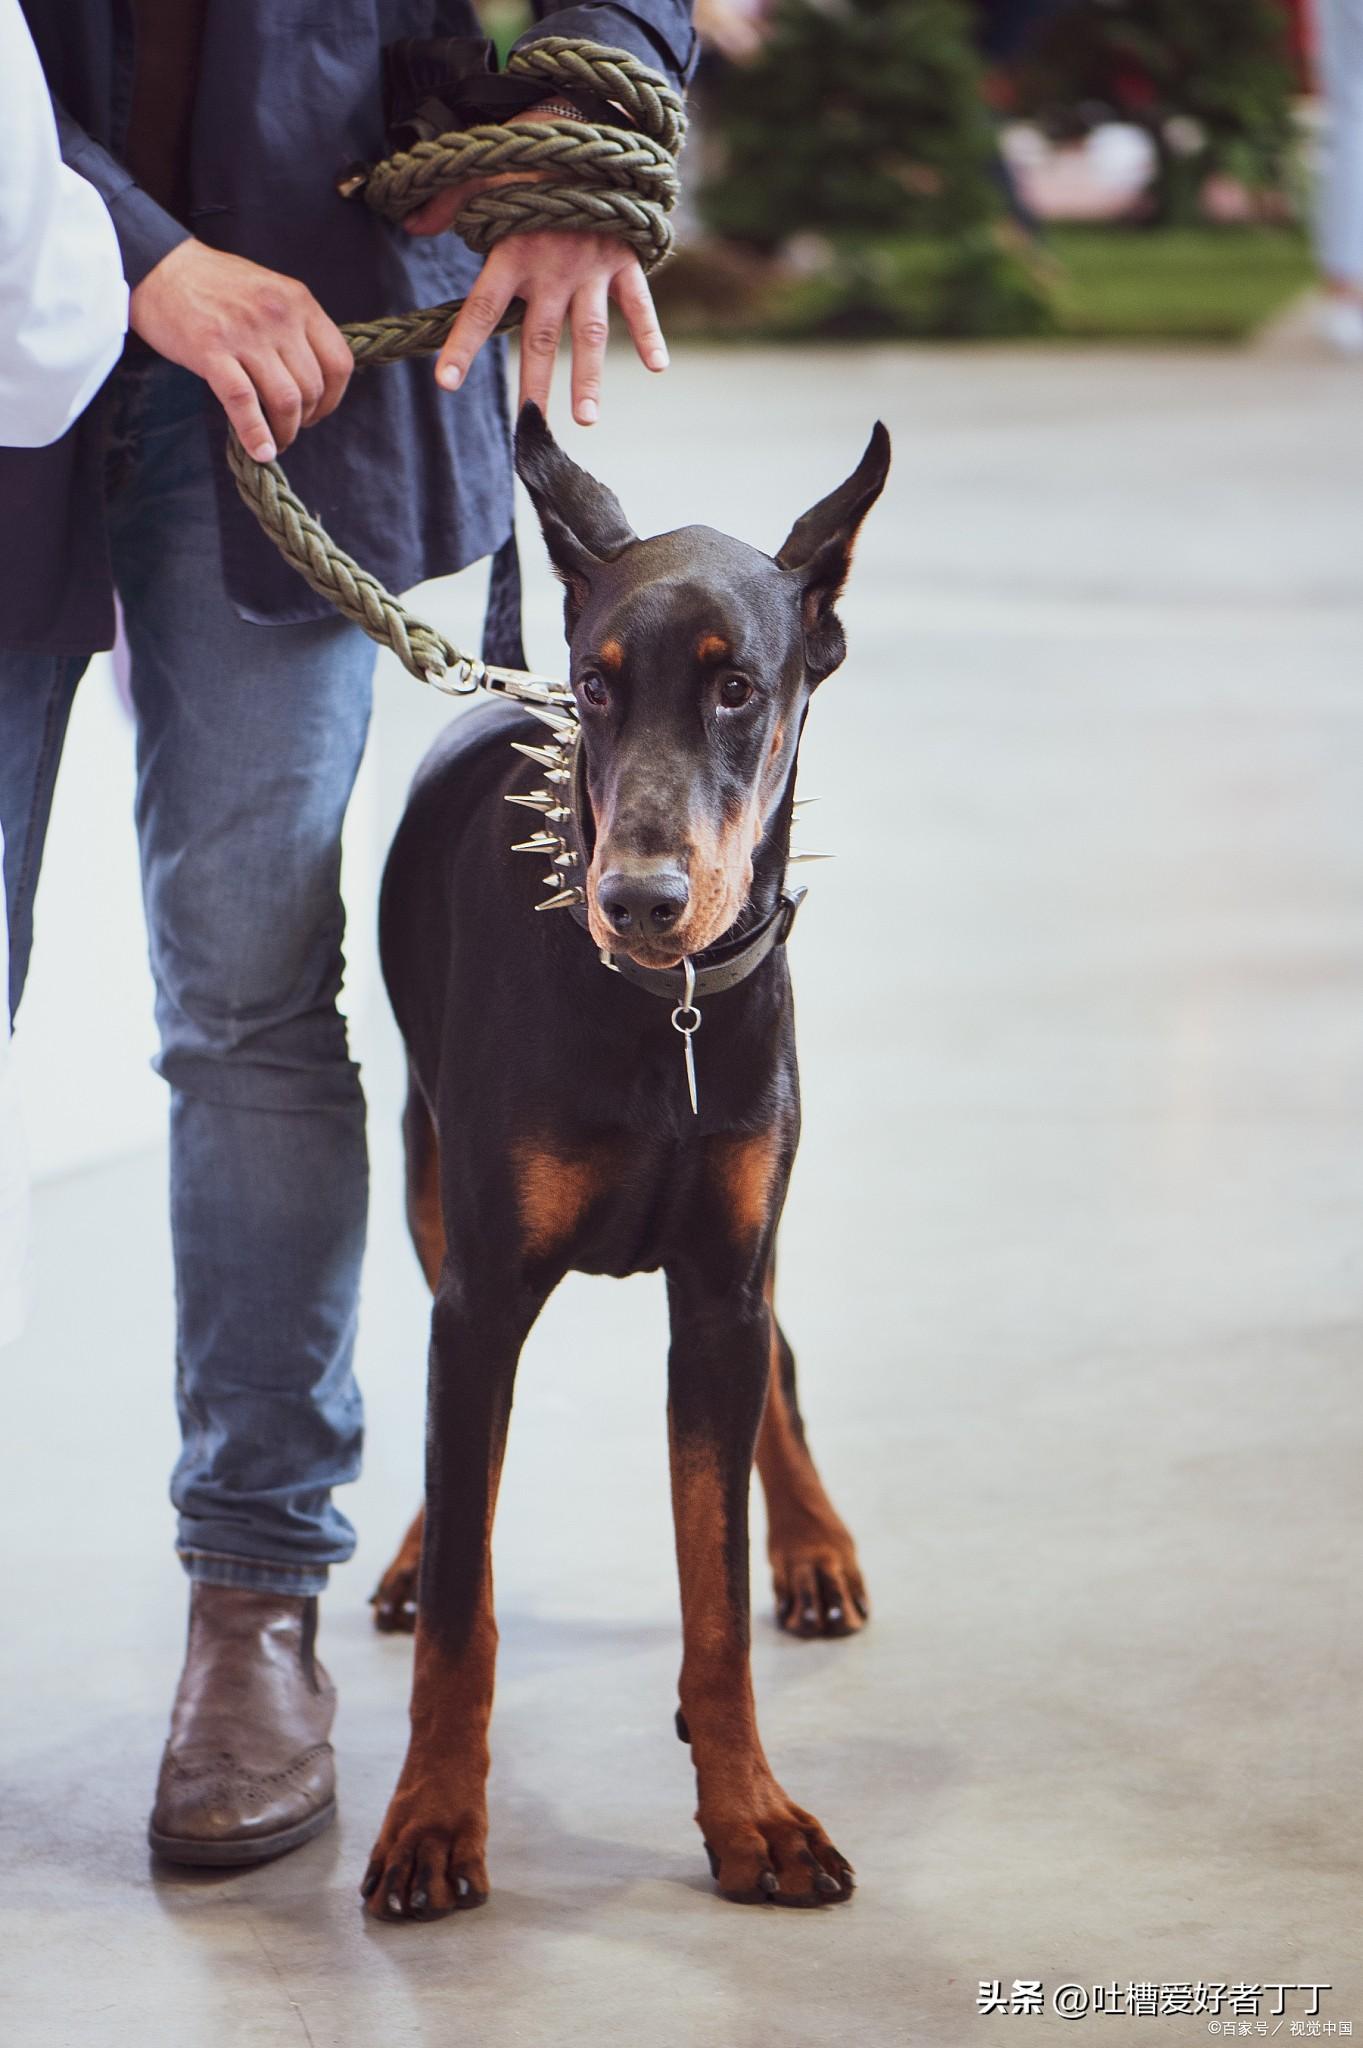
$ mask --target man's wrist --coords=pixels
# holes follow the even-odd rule
[[[136,184],[130,183],[106,202],[119,241],[125,278],[131,292],[172,251],[190,237],[189,230],[170,216]]]

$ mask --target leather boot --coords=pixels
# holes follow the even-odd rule
[[[329,1738],[335,1707],[335,1689],[314,1654],[318,1600],[193,1582],[186,1661],[176,1696],[149,1829],[150,1847],[169,1861],[199,1865],[237,1865],[267,1861],[300,1845],[329,1825],[336,1814],[334,1760]]]

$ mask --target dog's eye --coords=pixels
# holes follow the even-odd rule
[[[747,677],[740,674],[732,674],[724,678],[719,687],[719,702],[726,709],[733,710],[740,709],[750,701],[753,695],[753,685]]]
[[[609,693],[603,679],[595,673],[589,673],[581,679],[580,687],[583,695],[587,702],[597,708],[605,707],[609,700]]]

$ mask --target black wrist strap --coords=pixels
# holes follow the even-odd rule
[[[402,151],[446,133],[458,132],[481,123],[507,121],[549,97],[569,103],[586,121],[631,126],[621,110],[595,92],[575,87],[549,87],[540,79],[497,73],[495,46],[485,39],[448,37],[427,39],[409,38],[386,46],[383,53],[386,137],[390,150]]]

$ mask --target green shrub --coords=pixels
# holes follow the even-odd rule
[[[777,0],[767,43],[757,61],[722,73],[708,102],[709,130],[721,163],[699,194],[702,217],[709,229],[766,256],[804,235],[825,238],[833,250],[828,272],[783,290],[769,331],[835,335],[937,335],[1030,333],[1047,324],[1046,290],[997,231],[1003,212],[991,122],[982,95],[972,8],[961,0]]]
[[[991,179],[992,136],[980,91],[980,68],[970,36],[970,12],[956,0],[844,0],[835,6],[812,0],[778,0],[766,46],[755,62],[723,72],[709,108],[720,132],[725,168],[702,191],[702,206],[711,227],[769,249],[797,232],[908,233],[960,231],[993,217],[999,204]]]
[[[832,243],[828,262],[815,275],[779,286],[768,298],[766,310],[754,324],[759,332],[780,339],[815,338],[867,340],[1010,337],[1050,332],[1055,318],[1050,293],[1024,255],[1006,244],[992,228],[977,228],[952,238],[920,236],[884,240],[844,238]]]

